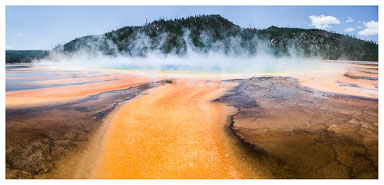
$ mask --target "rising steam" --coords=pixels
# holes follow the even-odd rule
[[[176,41],[184,44],[185,47],[177,49],[174,48],[166,54],[161,50],[169,36],[163,33],[156,37],[156,44],[154,44],[154,40],[145,34],[140,33],[135,36],[134,42],[126,43],[125,47],[130,47],[130,53],[118,52],[117,46],[109,39],[104,36],[90,36],[77,43],[75,52],[67,53],[61,48],[56,48],[50,52],[49,57],[35,62],[64,66],[88,68],[107,68],[137,70],[163,71],[174,72],[223,73],[244,73],[251,74],[263,72],[267,72],[297,70],[311,69],[318,65],[319,58],[304,56],[304,52],[293,45],[287,47],[287,55],[277,55],[271,48],[272,41],[261,40],[254,37],[246,41],[238,36],[231,36],[220,41],[214,41],[208,32],[202,32],[199,36],[199,42],[208,47],[203,48],[195,46],[192,42],[189,30],[184,30],[184,35]],[[112,38],[117,36],[112,34]]]

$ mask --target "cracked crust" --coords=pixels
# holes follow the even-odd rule
[[[157,86],[163,83],[171,83],[166,81],[161,81],[140,85],[126,89],[105,92],[94,95],[75,101],[62,104],[38,107],[11,109],[6,109],[6,178],[35,178],[48,173],[55,168],[55,164],[61,157],[74,150],[78,150],[78,146],[87,143],[93,133],[102,123],[106,115],[114,109],[119,104],[134,98],[147,89]]]
[[[237,108],[238,112],[232,116],[232,130],[243,142],[251,144],[265,155],[274,161],[280,161],[280,166],[275,164],[266,164],[265,167],[273,171],[278,171],[276,178],[378,178],[378,108],[377,99],[364,98],[323,92],[307,88],[299,85],[296,79],[287,77],[262,77],[242,80],[233,80],[240,84],[229,92],[230,93],[215,101],[225,102]],[[287,167],[285,171],[280,170],[283,166]]]

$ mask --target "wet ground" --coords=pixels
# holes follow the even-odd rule
[[[223,80],[234,78],[225,75],[217,77],[205,76],[159,76],[151,77],[147,74],[81,71],[71,70],[49,70],[34,66],[7,66],[7,86],[12,83],[17,89],[7,88],[6,97],[6,178],[378,178],[378,67],[374,64],[365,65],[335,64],[332,69],[328,67],[314,71],[301,71],[280,76],[277,72],[272,76],[244,77],[234,80]]]
[[[96,70],[56,68],[50,68],[46,66],[47,69],[42,70],[43,66],[35,66],[26,64],[26,66],[7,66],[6,77],[6,108],[10,109],[28,107],[35,107],[58,104],[85,98],[90,95],[94,95],[103,92],[124,89],[144,83],[149,83],[153,81],[162,80],[159,78],[151,78],[141,75],[122,74],[105,70]]]
[[[279,172],[279,178],[378,178],[378,103],[377,99],[357,97],[323,92],[301,86],[296,79],[287,77],[256,77],[251,79],[234,80],[230,82],[237,82],[239,85],[217,101],[226,103],[237,108],[238,112],[232,116],[231,129],[244,143],[268,158],[275,159],[285,170]],[[263,167],[273,171],[277,170],[272,163]]]
[[[96,164],[86,178],[131,179],[244,179],[285,177],[284,168],[277,159],[264,156],[245,145],[231,132],[229,125],[229,115],[233,114],[233,108],[217,102],[212,102],[216,97],[220,97],[232,85],[218,81],[176,79],[173,83],[153,89],[146,95],[128,102],[111,117],[102,143],[99,148],[99,155],[95,158]]]
[[[120,104],[135,97],[144,91],[150,88],[155,87],[166,82],[161,80],[160,82],[148,83],[121,90],[110,91],[89,96],[85,98],[78,100],[61,104],[28,108],[6,109],[6,178],[35,178],[48,173],[54,169],[57,161],[68,153],[77,149],[77,146],[85,145],[89,140],[95,131],[103,122],[104,117],[113,110]]]
[[[6,91],[16,91],[32,89],[39,89],[44,88],[65,86],[74,85],[81,85],[89,83],[96,83],[103,82],[107,80],[114,80],[113,76],[108,78],[109,75],[103,74],[99,72],[80,71],[70,70],[45,70],[42,66],[38,67],[30,64],[23,65],[6,65]],[[88,80],[92,78],[94,80]]]
[[[299,83],[304,86],[321,91],[347,95],[365,97],[378,99],[378,67],[377,63],[361,64],[339,63],[329,63],[321,69],[314,71],[302,71],[295,74],[278,74],[275,76],[285,76],[292,77],[298,79]]]

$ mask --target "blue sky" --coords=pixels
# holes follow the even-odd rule
[[[280,27],[319,28],[339,33],[353,35],[361,39],[378,41],[377,28],[378,14],[378,10],[377,6],[6,6],[6,49],[51,49],[57,44],[63,44],[75,38],[93,34],[101,34],[124,26],[139,25],[143,25],[146,21],[150,22],[161,17],[166,18],[179,18],[192,15],[207,14],[219,14],[236,24],[243,27],[252,27],[262,29],[274,25]]]

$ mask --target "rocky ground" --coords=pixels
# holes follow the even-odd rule
[[[249,79],[231,80],[240,84],[226,95],[215,101],[224,102],[237,108],[238,112],[232,116],[232,122],[231,129],[245,145],[250,145],[257,154],[259,160],[264,161],[264,167],[276,172],[276,178],[378,178],[378,100],[338,94],[326,93],[301,86],[296,79],[287,77],[257,77]],[[271,160],[274,164],[268,164]]]
[[[344,70],[318,73],[287,77],[275,76],[254,77],[247,79],[223,80],[189,79],[185,78],[148,83],[151,79],[123,75],[119,82],[105,82],[101,85],[86,85],[79,87],[61,87],[48,91],[44,89],[20,92],[7,92],[6,127],[6,178],[90,178],[87,170],[80,169],[83,174],[78,174],[77,167],[70,167],[79,162],[87,163],[95,159],[96,151],[88,148],[94,147],[103,149],[101,143],[103,136],[94,141],[95,136],[106,132],[106,118],[117,107],[126,107],[124,112],[133,112],[129,118],[135,119],[128,122],[124,121],[128,114],[122,113],[115,120],[120,117],[123,123],[134,127],[137,138],[143,138],[142,142],[137,142],[137,147],[125,147],[133,153],[129,159],[137,159],[142,163],[155,163],[161,161],[160,169],[170,168],[168,173],[162,173],[158,176],[178,178],[194,177],[219,178],[211,174],[221,174],[220,178],[378,178],[378,65],[360,65]],[[37,96],[39,101],[57,102],[54,96],[55,92],[64,94],[81,94],[83,98],[56,104],[41,103],[34,107],[16,106],[7,106],[14,97],[23,105],[31,105],[30,100]],[[156,151],[173,151],[176,157],[168,154],[169,160],[153,160],[152,152],[147,152],[149,160],[143,160],[142,156],[136,156],[137,150]],[[143,94],[147,89],[171,82],[163,90],[153,94],[145,97],[156,97],[153,99],[140,98],[120,106],[124,102]],[[202,155],[184,156],[185,149],[179,149],[188,146],[192,153],[203,150]],[[191,158],[201,161],[209,158],[212,163],[193,163],[184,161]],[[165,162],[176,161],[180,162],[172,168]],[[205,172],[207,164],[211,164],[213,172]],[[169,142],[174,148],[170,150],[162,144]],[[179,168],[188,168],[189,176]],[[145,168],[138,166],[137,172],[142,172]],[[152,164],[147,169],[156,171]],[[110,144],[118,147],[117,151],[124,149],[118,145]],[[115,133],[125,133],[118,128]],[[230,113],[230,122],[225,120]],[[155,150],[150,144],[160,147]],[[169,138],[166,133],[176,135]],[[210,155],[213,151],[221,155]],[[146,123],[136,126],[135,122]],[[229,176],[226,169],[232,169]],[[180,141],[178,145],[173,145],[175,141]],[[94,87],[100,90],[93,93]],[[221,95],[226,89],[228,94]],[[84,156],[91,158],[83,161]],[[121,137],[115,137],[119,142]]]
[[[37,176],[48,173],[54,168],[57,160],[81,144],[87,143],[93,133],[103,122],[104,117],[118,105],[126,101],[135,97],[147,89],[170,81],[161,81],[159,82],[149,83],[121,90],[112,91],[96,94],[83,99],[67,103],[48,106],[44,106],[29,108],[6,109],[6,178],[34,178]]]

